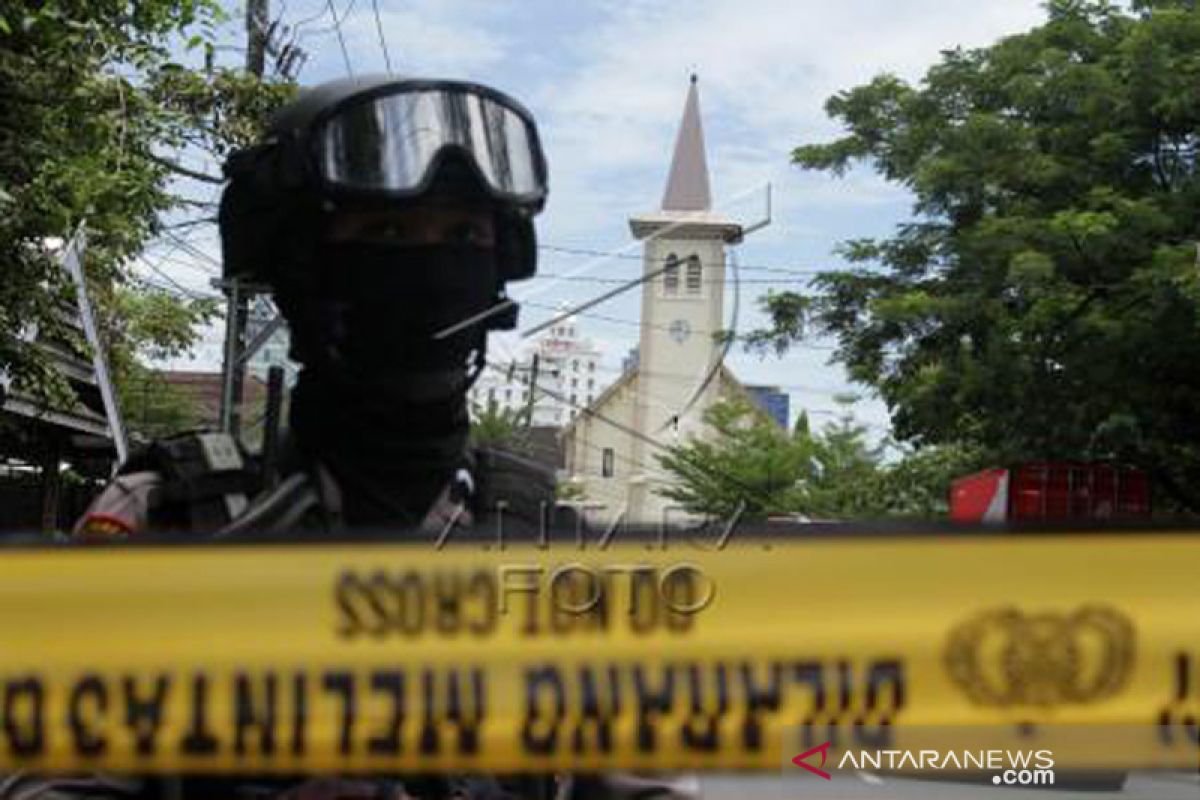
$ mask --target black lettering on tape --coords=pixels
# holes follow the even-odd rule
[[[793,673],[795,681],[802,685],[807,685],[811,690],[812,696],[810,704],[802,710],[802,716],[800,721],[802,744],[806,747],[812,747],[818,740],[825,741],[822,737],[814,733],[815,720],[825,711],[826,703],[826,693],[824,677],[824,666],[819,662],[801,662],[794,665]]]
[[[620,713],[620,703],[618,671],[614,665],[602,670],[582,666],[579,671],[581,703],[581,718],[575,729],[572,741],[574,751],[580,754],[594,752],[611,753],[613,748],[612,725]],[[594,731],[595,748],[588,747],[588,728]]]
[[[277,675],[272,671],[256,677],[246,672],[236,672],[234,679],[234,751],[237,756],[244,756],[251,752],[249,741],[253,733],[257,732],[257,752],[265,756],[275,754],[277,713]]]
[[[353,747],[353,735],[356,718],[356,713],[354,676],[350,672],[340,671],[332,671],[324,673],[322,681],[322,687],[325,692],[336,695],[340,700],[341,713],[340,717],[339,750],[340,755],[351,755]]]
[[[126,675],[123,681],[124,697],[126,709],[125,723],[134,735],[136,753],[143,757],[153,756],[156,751],[157,736],[163,722],[163,711],[170,683],[170,676],[164,673],[152,678],[150,690],[145,694],[140,693],[136,676]]]
[[[88,673],[75,682],[71,690],[68,702],[68,721],[76,754],[83,757],[94,757],[106,753],[108,742],[102,732],[104,727],[104,717],[108,709],[109,699],[107,686],[98,674]]]
[[[422,674],[422,704],[423,714],[421,731],[418,741],[419,752],[423,755],[433,755],[438,753],[438,738],[437,725],[435,717],[435,686],[434,677],[431,670],[424,670]]]
[[[374,638],[383,638],[388,634],[390,617],[386,603],[389,593],[389,584],[387,574],[381,570],[375,570],[361,592],[368,618],[371,622],[363,626],[363,632]]]
[[[292,733],[290,746],[292,755],[300,756],[305,754],[307,742],[308,702],[308,676],[303,672],[296,672],[293,677],[292,684]]]
[[[727,669],[724,664],[717,664],[710,671],[696,664],[691,664],[686,669],[690,699],[689,714],[684,722],[681,734],[681,743],[685,749],[714,752],[720,749],[720,722],[728,712],[730,704]],[[704,675],[710,675],[713,679],[713,691],[706,691]]]
[[[819,662],[801,662],[794,665],[794,677],[797,683],[808,685],[812,691],[812,700],[804,719],[804,723],[811,725],[815,717],[824,712],[826,705],[826,693],[824,677],[824,666]]]
[[[905,705],[905,685],[902,662],[897,659],[874,661],[868,668],[866,692],[866,709],[855,721],[856,740],[859,745],[884,749],[891,745],[894,718]],[[877,720],[876,726],[869,725],[872,718]],[[886,695],[887,703],[881,699]]]
[[[477,668],[468,669],[466,677],[456,669],[448,672],[448,698],[446,719],[454,724],[458,730],[458,755],[477,755],[479,751],[479,730],[486,712],[486,698],[483,671]],[[469,684],[465,689],[461,683]]]
[[[562,677],[557,669],[550,665],[525,669],[525,681],[526,714],[522,729],[522,743],[527,752],[537,755],[548,755],[555,752],[560,728],[565,712],[565,692]]]
[[[336,630],[337,635],[341,638],[351,639],[362,633],[366,626],[361,619],[356,601],[366,591],[353,571],[348,570],[341,573],[335,585],[334,594],[335,605],[340,611],[340,623]]]
[[[202,673],[193,674],[190,698],[190,727],[181,742],[181,749],[184,754],[192,756],[211,756],[218,751],[218,739],[209,726],[208,709],[209,677]]]
[[[633,670],[633,686],[637,707],[637,749],[644,754],[651,754],[655,752],[658,745],[656,722],[659,717],[669,713],[673,705],[675,685],[675,669],[668,664],[662,672],[662,681],[657,688],[650,687],[646,675],[646,670],[640,665],[634,665]]]
[[[1158,725],[1159,741],[1166,747],[1175,747],[1177,733],[1183,735],[1180,744],[1200,746],[1200,715],[1197,710],[1200,705],[1200,682],[1197,678],[1197,669],[1200,656],[1194,657],[1184,651],[1180,651],[1175,654],[1171,667],[1171,678],[1174,684],[1171,699],[1164,705],[1159,714]],[[1177,732],[1177,727],[1183,729]]]
[[[849,663],[843,660],[836,663],[836,671],[838,679],[838,703],[837,714],[843,714],[851,709],[852,684],[851,675],[851,668]]]
[[[367,750],[371,755],[384,756],[394,756],[401,753],[402,747],[401,731],[405,717],[405,674],[401,671],[382,671],[373,673],[371,680],[371,689],[373,693],[382,694],[390,705],[390,713],[386,716],[387,721],[383,731],[368,739]]]
[[[4,720],[3,727],[11,752],[18,757],[34,757],[42,754],[45,746],[44,712],[45,692],[42,680],[38,676],[31,675],[26,677],[7,681],[4,688],[3,716]]]
[[[763,749],[764,728],[763,713],[779,713],[781,706],[782,693],[781,689],[783,668],[779,663],[773,662],[767,667],[768,679],[765,686],[755,681],[753,665],[748,662],[741,665],[740,669],[746,703],[745,715],[742,727],[742,742],[745,749],[752,752],[759,752]]]

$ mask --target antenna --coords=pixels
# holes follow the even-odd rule
[[[770,225],[772,221],[772,185],[769,181],[766,185],[766,201],[765,218],[742,229],[740,238],[744,238],[748,234],[755,232]]]

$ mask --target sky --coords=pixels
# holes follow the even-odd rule
[[[345,75],[385,71],[379,26],[395,73],[471,79],[497,87],[526,103],[538,121],[550,168],[551,197],[538,223],[539,242],[547,247],[640,254],[629,232],[628,217],[658,209],[690,75],[697,73],[715,209],[746,225],[763,218],[766,184],[773,185],[773,221],[736,248],[744,279],[738,290],[738,330],[749,331],[765,322],[756,301],[767,290],[803,289],[804,272],[845,268],[833,250],[844,239],[887,236],[909,216],[911,197],[862,168],[842,178],[800,170],[789,162],[797,145],[829,141],[841,132],[822,110],[828,97],[887,71],[915,83],[947,48],[982,46],[1037,25],[1045,16],[1038,0],[624,0],[333,0],[340,26],[334,26],[328,0],[271,0],[271,17],[290,29],[310,56],[298,77],[305,86]],[[887,408],[863,388],[849,385],[840,366],[828,363],[830,342],[814,341],[776,359],[734,351],[726,362],[743,382],[777,384],[789,391],[793,412],[805,408],[816,423],[834,416],[837,394],[849,391],[861,396],[852,413],[879,438],[888,430]],[[640,291],[628,291],[578,320],[583,334],[601,345],[612,378],[637,338]],[[560,302],[583,301],[611,286],[543,277],[511,286],[511,295],[522,301],[521,328],[544,321]],[[642,271],[637,258],[597,258],[543,248],[538,265],[542,274],[634,278]],[[199,256],[177,251],[160,268],[185,287],[205,290],[217,250],[214,231],[198,229],[191,236]],[[241,43],[241,11],[234,8],[227,39],[234,48]],[[200,347],[196,364],[211,366],[220,349]],[[761,266],[797,270],[796,275],[750,269]],[[514,339],[494,343],[501,355],[512,350]],[[726,298],[727,319],[733,307],[732,289]]]

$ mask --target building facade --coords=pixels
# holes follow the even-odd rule
[[[790,404],[790,396],[778,386],[757,385],[757,386],[748,385],[744,388],[756,404],[762,410],[784,430],[789,430]]]
[[[471,407],[484,408],[493,403],[500,409],[516,414],[531,414],[530,426],[562,428],[601,394],[603,378],[598,371],[602,354],[592,341],[581,336],[575,317],[567,317],[541,333],[517,358],[499,362],[498,369],[486,369],[470,392]]]
[[[694,77],[687,96],[660,210],[629,219],[632,235],[643,243],[643,274],[640,335],[636,356],[619,380],[598,397],[587,413],[577,417],[564,431],[565,466],[571,481],[581,487],[588,502],[607,506],[597,517],[623,512],[629,521],[656,522],[672,514],[672,504],[659,493],[670,481],[657,462],[664,448],[704,434],[703,415],[716,401],[734,396],[747,397],[744,389],[722,363],[723,348],[718,338],[723,329],[727,246],[740,240],[741,226],[713,211],[697,87]]]

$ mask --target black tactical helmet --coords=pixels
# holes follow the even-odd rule
[[[467,82],[360,75],[327,83],[308,90],[276,114],[262,143],[231,154],[224,168],[229,182],[222,199],[220,214],[225,276],[246,278],[283,291],[290,284],[306,284],[314,252],[334,211],[391,209],[428,201],[435,193],[484,202],[496,212],[497,297],[504,298],[504,282],[531,277],[537,264],[532,218],[541,211],[547,196],[547,169],[535,124],[526,108],[495,89]],[[503,328],[515,325],[515,314],[490,318],[487,328]]]

